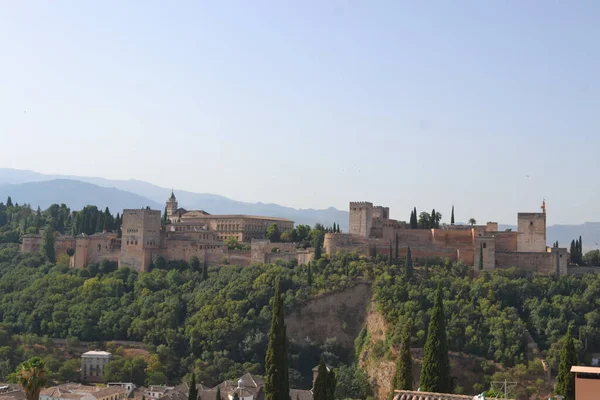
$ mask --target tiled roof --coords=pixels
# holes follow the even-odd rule
[[[429,392],[413,391],[403,390],[395,390],[394,400],[473,400],[474,396],[454,394],[439,393]],[[486,400],[501,400],[496,398],[486,398]]]
[[[117,386],[113,386],[113,387],[104,388],[97,391],[90,393],[97,399],[122,393],[126,393],[128,392],[126,388],[121,387]]]
[[[308,390],[290,389],[290,399],[293,400],[313,400],[313,392],[310,390]]]

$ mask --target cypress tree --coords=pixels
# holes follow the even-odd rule
[[[206,259],[205,258],[203,265],[202,276],[202,280],[208,280],[209,275],[208,274],[208,268]]]
[[[396,233],[395,236],[395,250],[394,257],[396,261],[397,262],[398,262],[399,256],[399,242],[398,233]]]
[[[195,373],[192,372],[191,380],[190,381],[189,385],[188,400],[197,400],[198,394],[198,392],[196,386],[196,382]]]
[[[430,221],[430,228],[436,228],[436,214],[435,209],[432,209],[432,211]]]
[[[289,385],[288,362],[286,327],[284,320],[283,301],[281,296],[279,280],[275,286],[275,292],[272,303],[272,317],[271,326],[269,334],[269,342],[266,355],[265,364],[266,375],[264,388],[265,392],[265,400],[289,400]]]
[[[438,284],[432,315],[429,325],[427,338],[425,343],[420,386],[421,390],[427,392],[451,393],[452,389],[448,351],[447,337],[445,325],[445,318],[443,306],[442,287]]]
[[[454,209],[454,205],[452,205],[451,220],[451,225],[454,225],[455,224]]]
[[[413,390],[412,358],[411,351],[411,342],[412,320],[409,320],[404,328],[402,336],[401,343],[396,363],[396,369],[393,381],[393,390]]]
[[[9,207],[13,207],[13,203],[11,198],[9,195],[7,198],[6,206]]]
[[[312,286],[312,280],[313,280],[311,267],[310,262],[309,262],[307,266],[307,284],[308,286]]]
[[[569,252],[571,256],[571,261],[574,262],[575,262],[576,255],[575,254],[575,242],[576,241],[572,240],[570,245],[570,249]]]
[[[564,396],[566,400],[575,400],[575,377],[570,371],[572,366],[577,364],[577,356],[573,339],[571,326],[569,326],[567,333],[563,341],[563,347],[560,354],[560,361],[558,369],[558,374],[556,380],[555,390],[557,394]]]
[[[483,244],[480,244],[479,262],[479,270],[483,270]]]
[[[326,384],[327,388],[327,400],[335,400],[335,392],[337,381],[335,373],[332,368],[332,370],[328,371],[326,376],[327,380]]]
[[[215,400],[221,400],[221,394],[220,387],[217,387],[216,396],[215,395]]]
[[[167,207],[166,205],[164,210],[162,224],[164,226],[168,225],[167,224]]]
[[[410,247],[409,245],[407,249],[406,262],[406,276],[408,280],[411,280],[413,276],[413,265]]]
[[[49,225],[45,231],[44,230],[43,241],[41,251],[43,256],[44,256],[52,263],[56,262],[55,245],[55,238],[54,231]]]
[[[321,258],[322,254],[322,246],[320,241],[318,239],[315,244],[314,251],[314,258],[315,260],[319,260]]]
[[[328,373],[326,365],[324,361],[323,357],[321,357],[320,362],[318,368],[317,376],[314,383],[313,394],[313,400],[329,400],[328,395],[329,390],[328,383]]]
[[[388,262],[388,266],[391,266],[393,263],[392,243],[390,239],[389,244]]]

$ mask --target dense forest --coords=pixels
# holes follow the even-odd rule
[[[534,340],[555,372],[563,337],[572,325],[580,360],[600,348],[600,277],[594,274],[556,278],[542,275],[526,276],[516,269],[500,270],[473,276],[470,267],[445,260],[394,260],[392,256],[360,257],[356,254],[321,255],[320,248],[324,232],[333,228],[299,226],[284,236],[290,235],[307,246],[314,246],[318,260],[307,266],[285,263],[247,267],[225,266],[204,270],[198,262],[160,262],[149,272],[139,272],[105,261],[80,270],[68,269],[64,259],[52,264],[44,254],[20,254],[17,243],[22,234],[50,226],[60,233],[92,232],[118,228],[119,218],[90,206],[75,214],[64,205],[55,205],[44,211],[32,211],[28,205],[0,204],[0,380],[7,377],[17,364],[33,354],[43,354],[54,380],[71,380],[77,377],[76,341],[99,342],[125,340],[145,342],[150,352],[150,357],[133,356],[112,342],[105,347],[116,355],[107,368],[107,380],[132,380],[138,384],[176,383],[194,370],[198,381],[210,386],[226,379],[234,379],[246,372],[263,374],[274,282],[279,278],[286,312],[298,309],[315,296],[351,287],[358,281],[373,282],[374,302],[392,329],[385,341],[376,344],[376,355],[393,359],[406,320],[412,320],[411,346],[418,349],[424,346],[436,288],[440,283],[442,288],[449,350],[482,357],[505,367],[503,378],[517,379],[538,368],[528,361],[527,343]],[[361,347],[369,338],[363,333],[357,339],[356,352],[343,349],[334,337],[321,344],[307,343],[290,345],[290,381],[292,387],[309,388],[311,383],[311,370],[323,355],[327,363],[338,368],[338,398],[364,398],[371,393],[367,378],[356,363]],[[51,338],[68,338],[67,351],[56,351]],[[487,387],[492,377],[493,369],[479,384],[481,389]]]

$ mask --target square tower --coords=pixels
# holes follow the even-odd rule
[[[123,213],[122,237],[121,242],[121,250],[119,262],[119,266],[127,266],[135,269],[139,271],[146,271],[152,261],[152,257],[157,254],[160,247],[161,233],[161,212],[157,210],[143,209],[125,209]]]
[[[518,213],[518,227],[517,250],[519,252],[546,252],[546,213]]]
[[[369,202],[350,202],[349,207],[349,224],[350,234],[358,235],[362,237],[368,238],[370,235],[373,217],[373,204]]]

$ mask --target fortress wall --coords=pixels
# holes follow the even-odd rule
[[[494,232],[493,235],[496,240],[496,251],[514,252],[518,251],[517,250],[517,242],[518,232]]]
[[[516,267],[529,273],[534,273],[536,272],[550,274],[554,274],[556,269],[555,260],[552,253],[528,252],[508,252],[496,251],[496,267],[501,268],[505,268]]]
[[[107,237],[100,237],[98,238],[90,237],[85,242],[88,246],[86,261],[86,266],[90,264],[98,263],[105,259],[111,261],[119,262],[120,250],[120,246],[115,246],[113,240],[115,238]]]
[[[463,249],[459,249],[457,252],[457,258],[460,262],[461,261],[467,265],[472,266],[474,265],[474,261],[475,253],[474,248],[466,249],[467,248]]]
[[[428,243],[432,243],[432,230],[428,229],[397,229],[398,239],[401,244],[412,245],[424,244]]]
[[[462,230],[440,229],[433,229],[432,232],[432,239],[433,243],[439,246],[466,247],[473,247],[473,236],[471,230]]]

